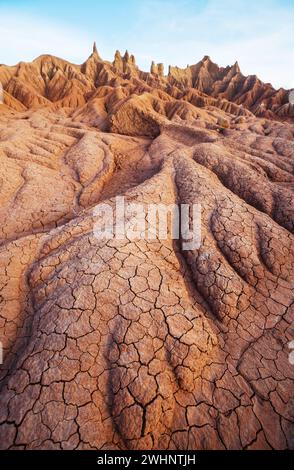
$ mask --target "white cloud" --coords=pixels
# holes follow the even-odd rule
[[[210,0],[207,7],[201,10],[199,14],[191,13],[191,1],[178,2],[177,7],[174,2],[169,1],[147,0],[142,3],[142,9],[137,28],[135,47],[135,51],[143,63],[152,59],[164,61],[166,65],[171,64],[182,66],[197,62],[205,55],[210,55],[212,59],[223,66],[231,64],[238,60],[244,74],[257,74],[263,81],[271,82],[277,87],[283,86],[294,89],[294,65],[293,61],[294,39],[292,31],[294,22],[294,9],[278,7],[276,0],[247,1],[243,0]]]
[[[78,63],[84,62],[90,52],[91,44],[95,38],[100,54],[107,59],[111,59],[119,41],[121,49],[127,48],[136,55],[138,65],[147,70],[150,66],[151,60],[184,67],[188,64],[196,63],[205,55],[210,55],[213,60],[223,66],[239,61],[241,69],[245,75],[256,74],[265,82],[271,82],[276,87],[294,88],[294,64],[293,60],[294,38],[292,31],[294,22],[294,8],[279,5],[278,0],[261,0],[257,1],[243,0],[209,0],[206,7],[196,8],[200,0],[146,0],[136,2],[135,21],[127,23],[122,22],[121,27],[111,31],[111,17],[97,19],[97,27],[84,24],[74,26],[66,23],[66,18],[62,18],[56,23],[49,19],[30,16],[18,10],[4,10],[0,8],[0,40],[2,44],[0,62],[12,64],[22,60],[31,60],[42,53],[50,53]],[[104,27],[100,27],[99,20]]]
[[[66,25],[47,21],[34,16],[19,14],[15,11],[8,12],[2,11],[0,15],[1,19],[0,24],[0,31],[1,51],[0,62],[12,65],[22,60],[29,61],[42,54],[52,54],[75,62],[80,62],[81,58],[85,59],[90,53],[91,44],[94,38],[82,30],[73,28]]]

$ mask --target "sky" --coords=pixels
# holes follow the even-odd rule
[[[206,55],[221,66],[232,65],[237,59],[244,75],[255,74],[264,81],[272,83],[275,87],[294,88],[294,0],[116,0],[83,0],[79,1],[45,0],[0,0],[0,63],[12,65],[21,61],[30,61],[42,54],[52,54],[76,63],[83,63],[91,52],[93,42],[96,41],[98,50],[103,59],[112,60],[115,50],[119,49],[122,53],[127,49],[136,56],[137,64],[144,70],[149,70],[152,60],[169,65],[184,67],[198,62]]]

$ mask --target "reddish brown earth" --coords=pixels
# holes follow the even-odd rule
[[[198,64],[183,70],[173,67],[165,77],[162,64],[152,64],[150,75],[137,69],[134,56],[116,54],[114,63],[103,62],[94,46],[93,54],[81,67],[50,56],[43,56],[28,64],[23,62],[14,67],[0,66],[0,77],[4,90],[4,105],[0,105],[0,340],[5,348],[0,383],[0,448],[5,449],[294,449],[293,419],[294,367],[289,360],[289,344],[294,338],[293,320],[294,304],[294,138],[293,105],[288,104],[288,92],[264,84],[255,77],[243,77],[237,64],[221,70],[206,57]],[[202,203],[202,244],[198,250],[183,251],[181,243],[173,240],[113,240],[102,242],[95,238],[93,209],[101,201],[114,205],[116,195],[125,195],[127,201],[149,203]]]

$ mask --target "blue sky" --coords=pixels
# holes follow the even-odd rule
[[[34,0],[0,0],[0,63],[14,64],[21,60],[31,60],[44,52],[53,54],[77,63],[83,62],[90,53],[94,39],[101,56],[108,60],[112,59],[116,49],[125,50],[135,54],[137,62],[142,69],[149,70],[151,60],[184,67],[197,62],[205,55],[208,55],[221,66],[233,64],[237,59],[244,74],[256,74],[263,80],[271,83],[276,87],[294,88],[294,0],[116,0],[48,1]]]

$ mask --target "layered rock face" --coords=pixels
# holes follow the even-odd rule
[[[254,77],[244,78],[237,65],[221,70],[206,57],[198,64],[183,70],[171,67],[166,77],[162,65],[153,63],[150,74],[139,70],[133,55],[116,53],[114,63],[102,61],[95,46],[88,60],[81,67],[47,55],[13,67],[0,66],[0,77],[4,90],[4,105],[0,105],[0,340],[3,346],[3,363],[0,367],[0,449],[294,449],[293,421],[294,371],[289,346],[294,339],[293,317],[294,309],[294,138],[293,107],[287,103],[287,92],[261,83]],[[100,240],[95,236],[95,210],[102,201],[115,208],[116,196],[124,196],[126,202],[144,204],[201,204],[202,241],[199,248],[185,251],[181,240],[128,238]]]
[[[289,120],[294,117],[294,105],[289,102],[289,91],[282,89],[276,90],[269,84],[264,84],[255,76],[244,77],[237,62],[231,67],[218,67],[207,55],[198,63],[185,69],[170,66],[168,76],[164,75],[164,64],[151,64],[150,73],[140,71],[133,56],[126,51],[123,57],[117,50],[113,62],[102,61],[94,42],[93,52],[84,64],[76,65],[52,56],[44,55],[29,63],[22,62],[15,66],[0,65],[0,81],[4,88],[4,104],[17,111],[47,107],[54,110],[62,108],[79,108],[87,103],[93,107],[103,107],[108,115],[123,98],[127,99],[134,95],[144,96],[148,93],[152,95],[157,108],[162,108],[161,100],[180,102],[181,112],[173,110],[169,114],[189,113],[189,104],[199,107],[214,106],[235,115],[248,115],[248,110],[260,117]]]

